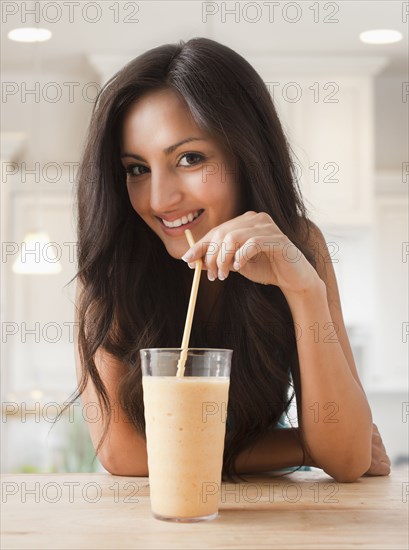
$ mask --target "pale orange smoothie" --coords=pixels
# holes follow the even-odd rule
[[[153,514],[163,517],[178,517],[183,518],[207,516],[218,512],[229,386],[229,377],[173,376],[143,376],[142,381],[143,385],[151,504]]]

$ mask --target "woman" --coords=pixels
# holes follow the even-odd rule
[[[89,421],[90,434],[102,465],[111,473],[121,475],[148,475],[139,349],[151,347],[180,347],[193,273],[181,258],[189,261],[191,267],[202,256],[204,266],[189,346],[234,349],[222,474],[232,480],[237,474],[280,469],[306,464],[322,468],[339,482],[353,481],[365,474],[388,475],[390,464],[360,382],[344,326],[335,277],[322,232],[308,220],[296,180],[289,148],[267,88],[258,74],[240,55],[213,40],[197,38],[155,48],[132,60],[105,85],[95,105],[78,178],[78,223],[79,257],[77,307],[79,324],[77,366],[79,393],[84,404],[96,403],[101,414]],[[283,429],[283,419],[295,394],[299,427]],[[188,259],[185,229],[190,228],[196,243]]]

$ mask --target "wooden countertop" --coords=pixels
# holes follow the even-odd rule
[[[353,483],[338,484],[321,470],[315,469],[309,472],[299,472],[279,478],[268,475],[248,475],[249,482],[237,484],[222,483],[220,515],[216,520],[192,524],[172,523],[156,520],[151,516],[148,478],[124,477],[100,474],[2,474],[1,549],[185,549],[284,549],[388,549],[408,549],[408,522],[409,492],[408,473],[405,469],[394,471],[388,477],[364,477]]]

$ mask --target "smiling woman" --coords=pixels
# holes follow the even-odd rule
[[[197,38],[154,48],[130,62],[103,87],[95,105],[78,177],[78,229],[79,251],[77,313],[79,324],[77,354],[78,392],[84,402],[96,401],[102,412],[101,421],[88,426],[101,463],[112,473],[123,475],[147,475],[147,463],[139,349],[180,346],[193,274],[182,260],[187,250],[184,229],[190,228],[196,242],[189,262],[204,257],[201,287],[189,346],[233,349],[223,476],[310,464],[319,466],[340,481],[352,481],[367,471],[371,463],[372,427],[371,413],[357,374],[343,322],[334,272],[316,251],[328,252],[321,232],[308,219],[298,186],[290,150],[270,95],[262,79],[246,60],[224,45],[205,38]],[[309,327],[333,322],[340,341],[317,342]],[[337,404],[337,423],[316,422],[311,406]],[[282,420],[295,396],[299,428],[282,429]]]

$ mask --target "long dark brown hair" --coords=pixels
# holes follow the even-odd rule
[[[83,289],[78,302],[79,330],[78,343],[83,373],[75,399],[81,395],[90,377],[97,391],[105,418],[109,421],[111,410],[106,390],[98,373],[94,359],[97,350],[102,347],[122,362],[127,368],[119,387],[119,400],[135,429],[145,437],[145,426],[139,349],[152,347],[180,347],[193,273],[183,261],[172,258],[159,238],[133,210],[128,196],[125,170],[119,160],[123,121],[129,107],[146,93],[161,89],[171,89],[184,99],[198,127],[218,141],[235,159],[237,185],[243,199],[244,211],[267,212],[282,231],[315,267],[314,253],[309,244],[309,222],[299,188],[291,152],[267,87],[252,66],[236,52],[218,42],[205,38],[195,38],[154,48],[135,58],[112,77],[100,91],[94,106],[77,180],[78,224],[78,277]],[[222,478],[232,480],[238,477],[234,466],[237,456],[273,428],[288,409],[295,394],[300,424],[302,394],[294,323],[286,299],[278,286],[255,283],[232,271],[223,284],[221,314],[205,324],[193,323],[189,346],[234,349],[228,406],[229,429],[226,433]],[[98,452],[109,428],[108,421],[96,451]],[[300,433],[300,442],[305,453],[306,447]]]

